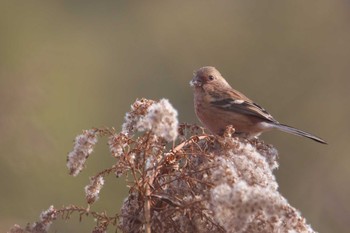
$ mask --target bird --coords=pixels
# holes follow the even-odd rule
[[[234,135],[239,137],[250,138],[258,137],[261,133],[275,129],[299,136],[308,138],[323,144],[327,144],[326,141],[312,134],[296,128],[280,123],[269,113],[263,108],[240,92],[232,88],[230,85],[216,68],[211,66],[205,66],[195,71],[190,84],[193,88],[195,113],[202,124],[212,133],[216,135],[222,136],[228,126],[234,127]]]

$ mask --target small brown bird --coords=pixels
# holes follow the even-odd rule
[[[276,129],[299,136],[306,137],[320,143],[327,144],[323,139],[298,129],[282,124],[277,121],[264,109],[241,93],[232,88],[216,68],[209,66],[198,69],[194,74],[194,76],[190,83],[194,90],[194,101],[195,111],[197,116],[203,125],[213,133],[219,135],[223,134],[227,126],[232,125],[235,130],[235,135],[250,138],[257,136],[266,131]]]

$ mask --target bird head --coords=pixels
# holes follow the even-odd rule
[[[230,86],[220,73],[215,67],[210,66],[206,66],[201,68],[194,72],[194,74],[193,78],[190,82],[191,87],[203,87],[208,84],[215,85],[224,85],[230,87]]]

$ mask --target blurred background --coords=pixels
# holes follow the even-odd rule
[[[232,85],[266,108],[279,121],[314,133],[329,142],[328,147],[305,139],[278,132],[267,133],[262,138],[279,150],[280,167],[276,173],[281,192],[295,208],[299,209],[313,229],[320,232],[348,232],[350,211],[350,161],[349,150],[350,108],[348,103],[350,96],[350,1],[344,0],[302,1],[260,1],[256,0],[226,1],[160,1],[151,3],[147,1],[14,1],[0,2],[0,232],[4,232],[16,223],[22,226],[38,219],[40,212],[52,205],[59,207],[70,204],[86,206],[84,196],[84,186],[88,184],[88,177],[109,166],[114,161],[109,155],[105,140],[100,141],[94,153],[87,162],[87,168],[77,177],[69,177],[66,165],[66,155],[71,150],[74,137],[84,129],[103,126],[113,126],[120,129],[124,116],[136,98],[144,97],[152,99],[168,98],[178,111],[180,122],[198,123],[193,110],[192,93],[189,82],[195,69],[205,65],[216,66]],[[106,210],[110,215],[118,211],[127,192],[124,181],[111,176],[102,190],[100,200],[92,208],[97,211]],[[86,218],[81,225],[75,216],[69,221],[56,220],[49,232],[89,232],[93,223],[92,218]]]

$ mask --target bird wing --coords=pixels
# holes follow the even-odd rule
[[[213,106],[223,110],[234,112],[246,115],[250,115],[265,120],[267,120],[274,123],[278,123],[266,110],[257,104],[253,102],[243,95],[241,96],[244,98],[234,98],[240,96],[236,93],[235,97],[231,97],[232,95],[229,97],[221,99],[217,99],[210,102]]]

